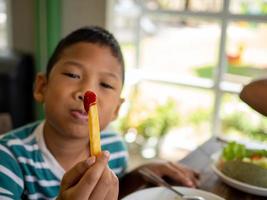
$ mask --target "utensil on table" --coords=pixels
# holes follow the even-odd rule
[[[142,169],[140,169],[139,172],[141,174],[149,180],[156,184],[157,184],[166,188],[170,190],[176,194],[176,195],[180,197],[181,200],[205,200],[205,198],[199,196],[191,195],[186,195],[180,192],[175,189],[169,184],[159,176],[152,171],[146,168]]]

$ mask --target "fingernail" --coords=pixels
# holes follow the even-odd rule
[[[104,151],[103,153],[106,158],[109,158],[110,154],[109,151]]]
[[[92,157],[87,158],[86,162],[88,166],[90,166],[95,163],[96,158],[94,157],[96,156],[92,156]]]
[[[187,179],[186,182],[188,186],[193,186],[194,185],[192,181],[189,179]]]

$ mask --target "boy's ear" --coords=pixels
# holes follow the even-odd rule
[[[44,101],[45,92],[47,84],[47,79],[45,75],[45,74],[44,74],[41,73],[37,74],[34,85],[34,91],[33,95],[36,101],[40,103],[43,103]]]
[[[114,112],[114,114],[112,118],[112,121],[116,119],[118,116],[121,105],[124,103],[125,99],[121,98],[120,98],[117,106]]]

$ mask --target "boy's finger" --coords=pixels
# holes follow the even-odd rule
[[[104,200],[117,200],[118,198],[119,191],[119,187],[115,188],[112,187],[107,194]]]
[[[80,199],[89,198],[96,186],[100,179],[103,174],[104,171],[107,166],[107,165],[109,158],[109,152],[103,152],[98,156],[97,156],[95,164],[90,168],[86,171],[86,172],[82,177],[78,183],[75,187],[75,190],[77,195],[77,199]]]
[[[119,182],[117,177],[114,173],[113,171],[112,173],[113,179],[113,183],[105,198],[105,200],[116,200],[118,199],[119,189]]]
[[[110,171],[111,170],[107,167],[106,167],[102,175],[94,189],[91,195],[90,196],[90,200],[94,200],[105,199],[106,196],[112,186],[112,179]],[[110,200],[113,198],[109,198]]]
[[[72,186],[79,181],[82,176],[87,170],[90,167],[95,163],[96,158],[93,156],[94,157],[89,157],[87,160],[83,161],[82,161],[78,163],[72,168],[67,172],[65,174],[63,177],[61,184],[61,190],[63,191],[67,189]]]
[[[118,200],[119,182],[117,177],[109,167],[106,167],[106,168],[101,178],[97,184],[91,196],[90,195],[90,199],[95,200],[103,199],[112,200]]]

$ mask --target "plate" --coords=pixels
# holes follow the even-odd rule
[[[152,200],[174,200],[178,199],[176,194],[169,190],[163,187],[153,187],[155,188],[151,188],[138,191],[131,194],[123,198],[122,200],[145,200],[143,199]],[[212,193],[207,192],[202,190],[190,188],[182,187],[173,187],[182,193],[188,195],[197,195],[201,196],[207,200],[224,200],[223,198],[216,195]]]
[[[263,196],[267,196],[267,188],[264,188],[252,185],[242,182],[241,182],[230,177],[224,174],[217,168],[216,163],[219,157],[220,153],[216,152],[212,157],[212,158],[214,161],[211,167],[212,167],[212,169],[215,173],[215,174],[219,176],[221,180],[230,186],[232,186],[232,187],[245,192],[248,193]]]

